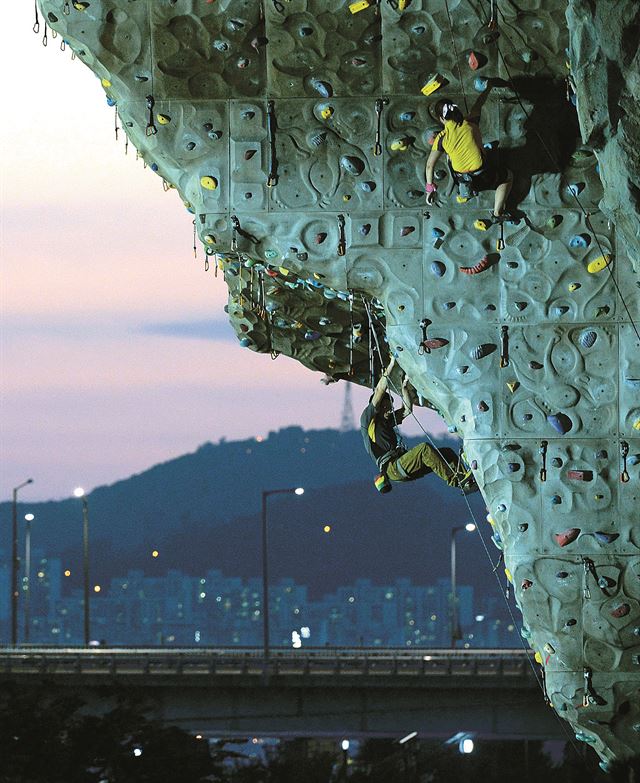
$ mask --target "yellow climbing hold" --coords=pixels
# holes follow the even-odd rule
[[[611,262],[612,258],[611,254],[604,254],[595,259],[588,264],[587,269],[588,272],[594,274],[599,272],[606,268]]]
[[[632,425],[635,430],[640,430],[640,418],[638,418]]]
[[[74,8],[79,11],[83,11],[87,9],[89,7],[89,3],[87,2],[82,2],[79,0],[74,0],[73,4],[72,2]]]
[[[209,245],[217,244],[216,243],[216,239],[214,235],[210,234],[205,234],[203,238],[205,243]]]
[[[105,89],[109,88],[113,85],[112,84],[110,80],[106,78],[102,78],[104,79],[101,79],[101,84]]]
[[[200,183],[202,187],[208,190],[215,190],[218,186],[218,182],[216,178],[212,176],[206,175],[200,178]]]
[[[401,11],[405,10],[409,4],[410,0],[398,0],[398,10]]]
[[[540,653],[536,651],[534,655],[534,658],[535,662],[541,665],[542,665],[543,661],[542,657]]]
[[[513,578],[511,573],[509,569],[505,567],[504,571],[505,575],[506,575],[507,579],[510,583],[513,583]]]
[[[495,527],[495,521],[491,515],[487,513],[486,520],[492,527]]]
[[[406,151],[409,147],[406,138],[401,138],[391,143],[390,148],[393,151]]]
[[[437,74],[429,80],[421,89],[421,93],[426,96],[430,95],[441,87],[445,81],[445,79],[441,74]]]
[[[327,119],[328,119],[333,115],[334,111],[333,107],[329,106],[328,106],[323,109],[322,109],[320,113],[322,118],[326,120]]]
[[[349,194],[344,194],[342,198],[344,202],[347,202],[351,200],[352,196]]]
[[[283,267],[279,267],[279,272],[284,276],[288,276],[289,272],[289,270]]]
[[[570,292],[574,292],[580,288],[581,284],[577,282],[572,282],[574,283],[569,284],[568,289]]]
[[[458,195],[456,197],[456,202],[459,204],[463,204],[468,202],[470,198]]]
[[[157,120],[160,125],[166,125],[170,123],[172,118],[168,115],[162,114],[158,114],[157,116]]]
[[[481,231],[487,231],[492,224],[487,220],[479,219],[474,222],[474,229]]]
[[[349,4],[349,9],[352,14],[355,14],[371,6],[370,0],[358,0]]]
[[[511,381],[506,384],[511,393],[514,393],[515,391],[519,386],[520,385],[518,381]]]

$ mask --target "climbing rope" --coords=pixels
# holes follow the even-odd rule
[[[468,105],[460,63],[454,32],[452,19],[449,6],[449,1],[445,0],[445,6],[448,19],[450,35],[455,59],[456,67],[461,88],[465,107],[465,113],[468,113]]]
[[[497,569],[503,558],[502,552],[497,564],[495,567],[485,538],[466,494],[461,489],[461,494],[464,500],[469,515],[474,524],[501,595],[507,608],[509,616],[515,629],[519,625],[509,601],[509,593],[503,586]],[[544,681],[544,668],[540,672],[536,669],[534,657],[519,633],[519,640],[530,668],[546,703],[551,704],[546,689]],[[425,436],[432,447],[448,465],[447,461],[437,445],[412,410],[411,415]],[[578,754],[579,750],[568,728],[554,710],[554,715],[562,731]],[[372,328],[376,348],[382,366],[383,364],[382,353],[375,328]],[[369,319],[373,318],[367,301],[363,295],[362,300]],[[402,395],[389,375],[388,378],[389,384],[396,394]],[[462,457],[459,456],[458,467]]]

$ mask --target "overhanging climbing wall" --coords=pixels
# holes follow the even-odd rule
[[[491,525],[524,618],[524,633],[544,670],[547,693],[554,707],[605,760],[640,751],[640,390],[640,345],[632,319],[638,319],[637,280],[614,226],[597,210],[603,192],[592,151],[581,146],[568,76],[564,2],[505,4],[451,1],[233,0],[39,0],[45,19],[97,75],[127,134],[149,167],[182,197],[205,249],[205,269],[221,268],[229,288],[228,311],[241,345],[263,352],[283,353],[331,376],[369,385],[392,352],[418,389],[461,436],[490,511]],[[515,172],[514,200],[523,212],[501,230],[487,223],[492,193],[458,204],[446,165],[436,168],[441,204],[427,209],[424,202],[424,166],[436,126],[428,109],[443,94],[468,107],[487,87],[492,79],[481,125],[484,138]],[[439,86],[430,96],[421,94],[426,85]]]

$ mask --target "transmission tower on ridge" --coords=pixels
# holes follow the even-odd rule
[[[351,383],[345,380],[345,391],[341,418],[340,427],[340,432],[348,432],[356,429],[354,419],[354,415],[351,396]]]

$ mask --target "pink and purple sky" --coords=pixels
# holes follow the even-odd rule
[[[0,182],[2,287],[0,293],[0,459],[0,499],[10,498],[12,487],[33,476],[34,484],[21,491],[21,501],[67,497],[78,484],[88,489],[109,483],[196,448],[203,442],[263,435],[290,423],[310,428],[339,426],[344,384],[321,385],[319,375],[282,356],[276,361],[239,347],[223,311],[227,291],[221,277],[203,271],[202,251],[193,259],[191,218],[174,192],[164,193],[160,179],[136,160],[133,146],[125,157],[123,133],[115,143],[113,108],[108,107],[98,80],[89,69],[60,50],[60,37],[41,46],[42,33],[33,35],[33,2],[4,3],[0,12],[4,34],[2,53],[4,121],[1,125],[2,173]],[[365,403],[368,391],[354,388],[355,416]],[[437,418],[422,411],[421,420],[436,431],[444,429]],[[420,432],[414,422],[405,431]]]

